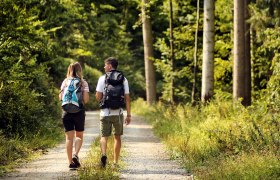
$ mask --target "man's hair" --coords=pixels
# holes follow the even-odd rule
[[[111,64],[112,68],[117,69],[118,65],[118,60],[117,59],[113,57],[110,57],[106,59],[105,62],[105,63],[110,64]]]

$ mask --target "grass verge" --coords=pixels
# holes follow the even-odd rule
[[[101,154],[100,145],[99,140],[100,142],[100,137],[98,137],[91,146],[91,148],[88,154],[87,153],[87,158],[80,163],[82,163],[82,167],[78,170],[78,177],[79,179],[92,180],[100,180],[98,179],[107,180],[118,180],[120,175],[119,171],[122,166],[122,162],[120,162],[121,166],[121,167],[117,167],[112,164],[113,160],[113,150],[114,144],[113,139],[111,136],[108,140],[107,149],[107,163],[106,168],[101,168],[100,164],[100,160]]]
[[[55,146],[55,145],[63,140],[64,134],[62,130],[58,128],[47,132],[38,132],[37,134],[33,134],[25,135],[24,138],[18,135],[11,138],[7,138],[2,134],[0,132],[0,155],[1,153],[0,160],[0,176],[3,176],[5,173],[10,172],[18,165],[27,161],[31,160],[47,151],[47,149]]]
[[[157,104],[149,107],[143,100],[135,101],[132,105],[132,112],[143,116],[153,125],[155,132],[167,145],[173,158],[177,158],[181,160],[184,167],[198,179],[280,179],[280,149],[279,114],[269,111],[265,103],[255,104],[248,108],[244,108],[241,104],[233,104],[232,101],[217,95],[207,106],[193,107],[189,105],[171,106],[164,104]]]

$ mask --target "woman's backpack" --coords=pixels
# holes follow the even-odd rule
[[[83,109],[83,102],[82,104],[83,99],[82,95],[81,84],[82,84],[81,79],[77,78],[68,78],[65,83],[66,85],[63,92],[62,101],[62,106],[63,110],[69,113],[76,113]]]

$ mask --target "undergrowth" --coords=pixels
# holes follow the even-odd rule
[[[143,116],[152,124],[156,134],[163,139],[169,148],[172,157],[181,160],[184,167],[194,174],[198,179],[276,179],[280,178],[280,165],[279,152],[280,138],[279,132],[280,127],[279,118],[279,114],[269,109],[265,103],[254,104],[250,107],[246,108],[239,103],[234,103],[221,95],[217,95],[208,105],[193,107],[189,105],[184,105],[172,106],[159,103],[149,107],[143,100],[139,99],[132,104],[133,113]]]

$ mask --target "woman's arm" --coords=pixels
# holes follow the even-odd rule
[[[59,95],[59,99],[61,102],[62,98],[62,91],[60,91]]]
[[[59,96],[58,95],[60,102],[62,99],[63,94],[64,90],[65,86],[66,88],[65,82],[65,78],[61,85]]]
[[[85,91],[83,93],[83,101],[85,104],[89,102],[89,92]]]
[[[82,86],[83,96],[83,100],[84,104],[88,103],[89,101],[89,88],[88,83],[84,80],[82,80]]]

